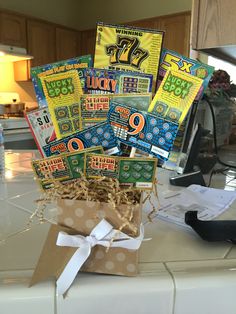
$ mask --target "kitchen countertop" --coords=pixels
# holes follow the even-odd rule
[[[52,279],[28,288],[29,281],[47,235],[50,224],[56,213],[56,208],[53,204],[48,207],[45,213],[48,222],[40,224],[38,218],[33,218],[30,230],[26,232],[19,232],[26,228],[30,217],[37,207],[35,201],[40,197],[40,191],[31,168],[31,159],[40,157],[36,151],[6,151],[6,178],[0,182],[0,241],[9,237],[6,241],[0,242],[0,314],[26,314],[30,313],[60,314],[91,313],[95,311],[99,313],[151,313],[167,314],[172,313],[180,314],[217,313],[235,314],[236,302],[234,295],[236,287],[236,246],[229,243],[209,243],[200,239],[192,230],[188,230],[162,220],[158,220],[145,226],[145,237],[152,237],[151,241],[144,242],[141,246],[139,264],[140,274],[134,278],[123,277],[108,275],[80,273],[69,291],[68,296],[64,299],[56,294],[55,284]],[[168,191],[179,191],[179,187],[169,185],[169,171],[162,169],[158,169],[158,194]],[[234,204],[218,219],[236,219],[236,201]],[[221,175],[214,176],[213,186],[224,189],[225,183],[225,177]],[[231,186],[231,190],[236,188]]]

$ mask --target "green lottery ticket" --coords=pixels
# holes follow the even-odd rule
[[[131,107],[142,111],[147,112],[152,99],[151,97],[151,93],[131,93],[129,94],[85,94],[80,96],[80,103],[81,125],[82,129],[85,129],[89,127],[93,126],[97,123],[107,120],[107,114],[110,108],[111,101],[115,101],[118,103],[124,104]]]
[[[155,180],[155,175],[157,163],[157,158],[145,158],[117,157],[90,153],[86,155],[86,176],[89,178],[99,177],[104,176],[116,178],[118,179],[121,185],[137,189],[144,190],[152,190]]]
[[[38,178],[40,185],[43,190],[51,188],[55,186],[55,182],[58,181],[62,182],[71,180],[76,179],[81,177],[81,173],[85,173],[85,156],[89,153],[103,154],[104,152],[102,146],[95,147],[82,150],[72,153],[67,153],[32,161],[32,166],[36,176]]]

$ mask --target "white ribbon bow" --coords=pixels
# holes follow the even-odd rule
[[[64,294],[68,290],[75,278],[77,274],[81,267],[90,255],[92,246],[93,247],[96,245],[101,245],[105,247],[119,247],[128,249],[133,250],[137,250],[140,246],[144,236],[144,229],[142,224],[140,227],[140,234],[137,238],[133,238],[118,230],[113,229],[112,225],[108,223],[105,219],[104,219],[99,222],[91,232],[90,235],[85,237],[80,235],[69,235],[64,232],[59,232],[56,244],[59,246],[78,247],[78,248],[65,267],[63,271],[57,281],[57,292],[60,294]]]

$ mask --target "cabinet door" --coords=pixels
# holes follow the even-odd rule
[[[231,45],[236,45],[236,34],[235,30],[236,24],[235,12],[236,8],[236,4],[235,0],[216,0],[212,1],[204,0],[194,0],[193,4],[193,21],[195,28],[192,29],[193,35],[191,36],[197,36],[193,42],[193,48],[201,49],[208,48],[212,48]]]
[[[81,54],[84,55],[90,54],[93,56],[95,51],[96,33],[96,29],[94,29],[90,30],[82,31],[81,36]]]
[[[236,64],[236,34],[235,30],[236,26],[236,20],[235,16],[236,8],[236,0],[193,0],[192,15],[192,21],[191,34],[192,48],[198,50],[202,51],[208,54],[231,63]]]
[[[56,44],[55,28],[52,24],[35,20],[28,20],[27,23],[28,45],[28,53],[32,55],[35,58],[31,61],[31,65],[34,66],[42,65],[56,61],[56,53],[55,42]]]
[[[190,13],[186,13],[182,14],[174,15],[172,16],[160,17],[159,24],[160,29],[165,31],[164,43],[163,45],[165,48],[173,50],[177,52],[186,56],[188,56],[190,47],[189,48],[190,42],[190,27],[191,17]]]
[[[80,33],[76,31],[66,29],[62,28],[56,28],[56,56],[58,61],[68,59],[73,57],[77,57],[80,53],[79,48]]]
[[[3,44],[9,45],[26,48],[26,22],[25,18],[17,15],[0,12],[0,43]]]

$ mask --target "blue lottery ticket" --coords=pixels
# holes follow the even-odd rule
[[[178,128],[178,124],[156,116],[151,114],[142,112],[130,107],[113,102],[112,103],[108,115],[108,120],[113,128],[115,135],[121,143],[134,147],[157,157],[163,160],[167,160],[177,133]]]
[[[104,152],[109,155],[118,154],[120,153],[120,151],[117,139],[114,134],[113,128],[111,126],[108,122],[103,122],[96,125],[87,129],[73,134],[69,136],[59,140],[53,142],[53,143],[49,144],[43,148],[46,156],[48,157],[54,155],[67,152],[72,152],[95,146],[103,146]]]
[[[85,87],[84,89],[85,93],[94,94],[112,94],[141,93],[147,93],[152,91],[152,87],[153,75],[145,73],[137,72],[124,71],[101,69],[92,68],[83,69],[86,77],[85,82]]]

